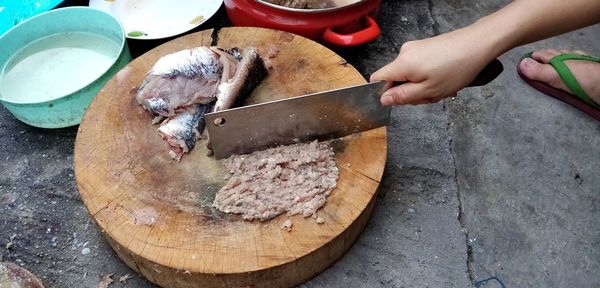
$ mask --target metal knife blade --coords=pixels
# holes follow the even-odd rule
[[[315,140],[325,140],[344,136],[384,126],[388,124],[391,108],[381,105],[380,96],[384,92],[385,82],[379,81],[370,83],[279,100],[262,103],[205,114],[205,120],[214,154],[217,159],[225,158],[233,154],[244,154],[271,147]]]

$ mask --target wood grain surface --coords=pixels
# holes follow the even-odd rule
[[[170,158],[168,148],[157,133],[157,125],[151,125],[152,117],[136,103],[133,92],[156,61],[166,54],[203,45],[214,45],[226,48],[254,46],[264,55],[274,46],[279,50],[267,77],[253,92],[244,104],[256,103],[367,82],[358,72],[332,51],[310,40],[284,32],[258,28],[236,27],[218,31],[208,30],[188,35],[166,43],[137,58],[111,79],[98,94],[88,109],[80,125],[76,141],[74,163],[78,188],[87,209],[121,259],[151,281],[163,287],[289,287],[307,280],[329,267],[346,252],[362,231],[373,208],[376,192],[385,166],[387,143],[385,128],[348,136],[335,144],[336,159],[340,174],[337,187],[328,198],[328,203],[317,213],[326,223],[317,225],[316,219],[282,215],[267,222],[245,221],[235,215],[226,215],[215,210],[211,206],[215,194],[224,182],[227,174],[220,162],[208,156],[202,140],[178,162]],[[281,229],[282,223],[290,217],[294,223],[291,233]]]

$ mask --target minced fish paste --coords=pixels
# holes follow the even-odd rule
[[[339,172],[335,162],[333,149],[329,142],[315,142],[282,146],[252,153],[247,155],[234,155],[227,159],[223,160],[226,167],[230,170],[231,176],[217,194],[213,206],[225,213],[241,214],[244,219],[265,221],[284,213],[291,215],[300,214],[305,217],[311,216],[326,203],[326,198],[336,186]]]

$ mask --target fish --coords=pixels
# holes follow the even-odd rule
[[[228,109],[240,104],[268,74],[268,70],[263,59],[255,47],[225,49],[220,47],[212,47],[202,46],[183,50],[163,56],[156,62],[148,73],[135,93],[136,102],[154,116],[152,124],[161,123],[158,133],[170,148],[170,154],[173,159],[180,160],[183,154],[188,153],[195,145],[196,141],[200,139],[205,126],[204,117],[206,113]],[[207,136],[207,147],[210,147],[209,141]]]
[[[250,49],[245,49],[241,52],[237,49],[226,51],[220,51],[220,53],[224,53],[230,55],[239,55],[240,61],[234,75],[229,80],[222,82],[217,91],[217,99],[214,107],[213,112],[229,109],[241,103],[254,89],[268,74],[268,70],[263,59],[255,48],[248,48]]]
[[[187,153],[194,148],[196,141],[201,137],[201,133],[205,125],[204,114],[213,110],[213,104],[193,104],[181,110],[174,116],[163,121],[158,129],[158,132],[162,138],[168,145],[170,149],[169,153],[172,158],[179,161],[184,153]]]
[[[137,102],[153,114],[167,117],[174,116],[177,109],[194,104],[207,104],[217,100],[217,93],[219,85],[233,77],[239,62],[233,55],[226,53],[216,53],[215,50],[220,51],[215,47],[202,46],[191,49],[187,49],[163,56],[155,64],[146,76],[136,93]]]
[[[251,48],[242,50],[239,55],[241,59],[235,74],[231,79],[221,84],[218,89],[216,102],[212,112],[225,110],[240,105],[241,103],[268,74],[268,69],[263,58],[259,54],[255,48]],[[205,134],[207,139],[206,146],[210,156],[212,153],[212,146],[209,135]],[[226,51],[222,50],[221,53],[225,53],[233,55],[237,55],[238,50]]]

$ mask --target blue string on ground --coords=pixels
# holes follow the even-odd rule
[[[498,278],[495,276],[493,276],[486,279],[479,281],[475,282],[474,285],[476,288],[480,288],[484,287],[481,285],[485,285],[487,282],[495,280],[502,288],[506,288],[506,287],[502,281]]]

